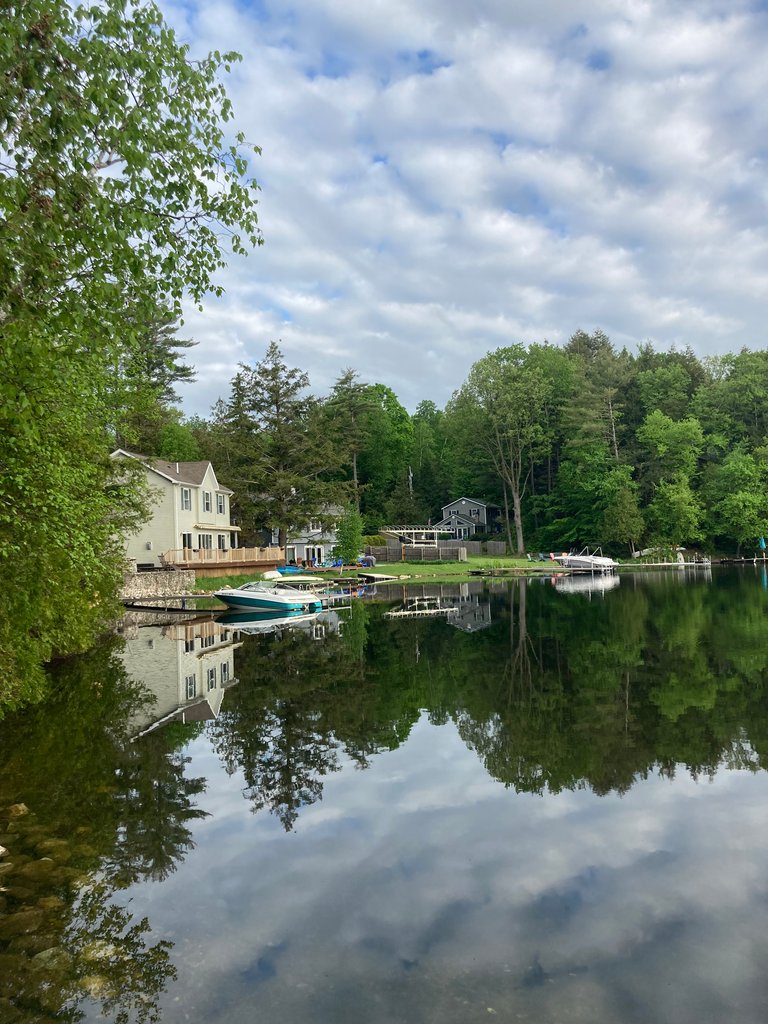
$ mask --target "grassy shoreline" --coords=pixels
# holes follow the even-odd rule
[[[367,571],[406,578],[412,581],[433,581],[450,580],[456,582],[465,582],[471,580],[475,571],[497,569],[509,575],[538,575],[561,571],[561,567],[552,562],[534,562],[509,556],[474,556],[463,562],[414,562],[380,563],[372,570],[366,570],[359,567],[345,567],[340,574],[335,572],[322,574],[331,584],[336,577],[347,578]],[[196,581],[194,593],[209,593],[223,587],[238,587],[244,583],[263,578],[261,573],[251,573],[234,576],[201,578]],[[312,570],[306,570],[310,575]]]
[[[356,566],[347,566],[340,571],[326,572],[321,574],[331,585],[337,578],[347,579],[369,571],[400,578],[405,582],[421,583],[426,582],[467,582],[478,579],[478,572],[486,572],[499,578],[539,577],[566,572],[558,563],[549,560],[540,562],[511,556],[470,556],[466,562],[415,562],[379,563],[372,571]],[[218,589],[226,587],[238,587],[245,583],[262,579],[262,574],[256,572],[224,577],[206,577],[198,579],[190,596],[200,595],[201,599]],[[647,563],[645,559],[629,560],[617,563],[617,570],[635,571],[662,566],[669,568],[677,568],[677,562],[671,558],[662,562]],[[312,570],[307,570],[307,574],[312,574]]]

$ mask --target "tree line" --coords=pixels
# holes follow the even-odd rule
[[[435,524],[447,502],[468,494],[499,508],[496,524],[514,553],[597,545],[622,556],[645,546],[699,545],[723,552],[753,551],[768,525],[768,351],[748,351],[701,359],[690,349],[661,351],[646,343],[635,353],[617,349],[603,332],[578,330],[563,347],[542,343],[501,347],[478,360],[443,410],[426,399],[410,415],[389,387],[364,382],[353,369],[343,370],[325,397],[311,395],[308,374],[287,365],[277,344],[271,342],[263,360],[238,368],[227,396],[218,401],[210,417],[184,420],[170,403],[163,416],[134,424],[133,440],[144,450],[168,458],[208,458],[220,479],[235,491],[233,504],[246,538],[265,527],[287,533],[325,515],[332,505],[352,505],[361,515],[368,535],[387,524]],[[170,336],[164,366],[174,365]]]

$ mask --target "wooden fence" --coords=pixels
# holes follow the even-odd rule
[[[489,556],[499,556],[506,555],[507,549],[506,541],[488,541],[486,545],[486,551]]]
[[[427,545],[404,545],[366,546],[365,553],[374,556],[378,562],[391,563],[402,561],[467,561],[467,552],[464,542],[451,544],[441,542],[439,548]]]

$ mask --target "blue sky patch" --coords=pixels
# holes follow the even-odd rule
[[[588,67],[593,70],[600,71],[608,70],[612,65],[612,59],[610,53],[605,50],[594,50],[589,55],[587,61]]]
[[[307,69],[306,75],[311,80],[318,78],[341,79],[348,77],[354,65],[351,56],[332,51],[324,50],[319,63]]]
[[[440,69],[452,66],[452,62],[442,57],[430,49],[423,49],[415,52],[411,51],[402,51],[397,54],[398,61],[407,66],[416,74],[429,75]]]

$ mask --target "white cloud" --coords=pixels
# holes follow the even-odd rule
[[[620,346],[653,340],[658,347],[689,344],[701,355],[762,346],[768,246],[766,160],[768,65],[762,58],[768,34],[766,13],[745,0],[656,0],[505,3],[495,0],[469,5],[381,0],[360,6],[333,0],[295,7],[267,0],[255,5],[190,3],[166,8],[194,53],[234,47],[244,54],[228,81],[239,128],[264,151],[252,164],[261,185],[260,212],[266,244],[246,260],[234,259],[220,278],[228,294],[187,319],[201,369],[197,383],[184,389],[185,408],[204,414],[227,387],[238,361],[260,359],[269,341],[280,339],[286,360],[309,371],[314,391],[323,392],[346,366],[392,387],[410,410],[424,397],[443,405],[476,358],[497,345],[517,340],[564,342],[575,329],[601,327]]]

